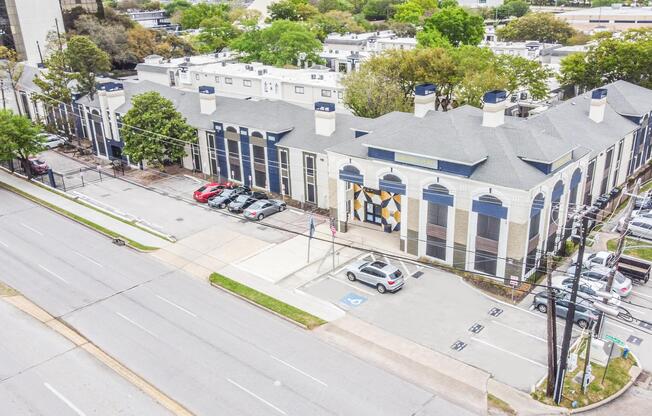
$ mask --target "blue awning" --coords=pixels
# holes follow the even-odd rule
[[[443,193],[427,189],[423,189],[423,199],[429,202],[441,205],[453,206],[454,200],[453,195],[447,194],[443,194]]]
[[[343,180],[344,181],[361,185],[363,185],[364,181],[364,179],[363,175],[355,173],[348,171],[340,170],[339,173],[339,179]]]
[[[477,213],[486,215],[491,217],[505,219],[507,218],[507,208],[500,205],[494,203],[481,201],[477,200],[472,200],[472,211]]]
[[[401,183],[379,179],[379,190],[385,191],[397,194],[404,195],[406,194],[406,185]]]

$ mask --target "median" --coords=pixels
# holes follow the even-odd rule
[[[307,329],[313,329],[327,322],[311,314],[256,290],[250,287],[217,273],[212,273],[209,278],[212,285],[217,286],[234,294],[256,305],[272,312],[275,314],[301,326]]]

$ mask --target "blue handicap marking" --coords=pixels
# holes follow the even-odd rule
[[[355,307],[359,306],[367,300],[367,298],[359,295],[355,293],[351,292],[346,295],[341,299],[340,298],[340,303],[350,307]]]

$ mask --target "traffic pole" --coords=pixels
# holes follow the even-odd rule
[[[592,342],[594,321],[592,319],[589,327],[587,340],[587,344],[585,358],[582,381],[581,382],[583,394],[586,394],[586,390],[588,385],[588,383],[586,379],[588,366],[590,362],[590,354]]]
[[[555,293],[552,287],[552,281],[551,277],[552,273],[552,257],[549,253],[546,260],[547,288],[548,293],[547,312],[547,337],[548,359],[548,373],[546,389],[546,397],[552,397],[554,392],[555,380],[557,369],[557,354],[556,315],[556,310]]]

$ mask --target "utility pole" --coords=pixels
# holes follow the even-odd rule
[[[587,372],[590,360],[590,354],[592,342],[593,334],[594,321],[591,319],[588,330],[587,344],[586,348],[585,361],[583,371],[583,375],[581,383],[583,394],[586,394],[586,390],[588,385]]]
[[[556,404],[561,403],[565,375],[567,368],[567,363],[574,320],[575,310],[575,303],[577,299],[577,295],[581,273],[586,242],[586,235],[588,231],[588,225],[590,212],[583,213],[580,235],[580,242],[578,252],[578,258],[574,276],[564,330],[561,349],[560,362],[556,374],[553,398]]]
[[[555,376],[557,372],[557,346],[556,323],[556,305],[555,292],[552,287],[552,281],[551,277],[552,273],[552,255],[548,253],[546,262],[547,284],[547,335],[548,357],[548,376],[546,388],[546,397],[553,397],[555,382]]]
[[[6,101],[4,89],[4,80],[2,79],[0,79],[0,88],[2,99],[2,103],[3,109],[6,109]]]

